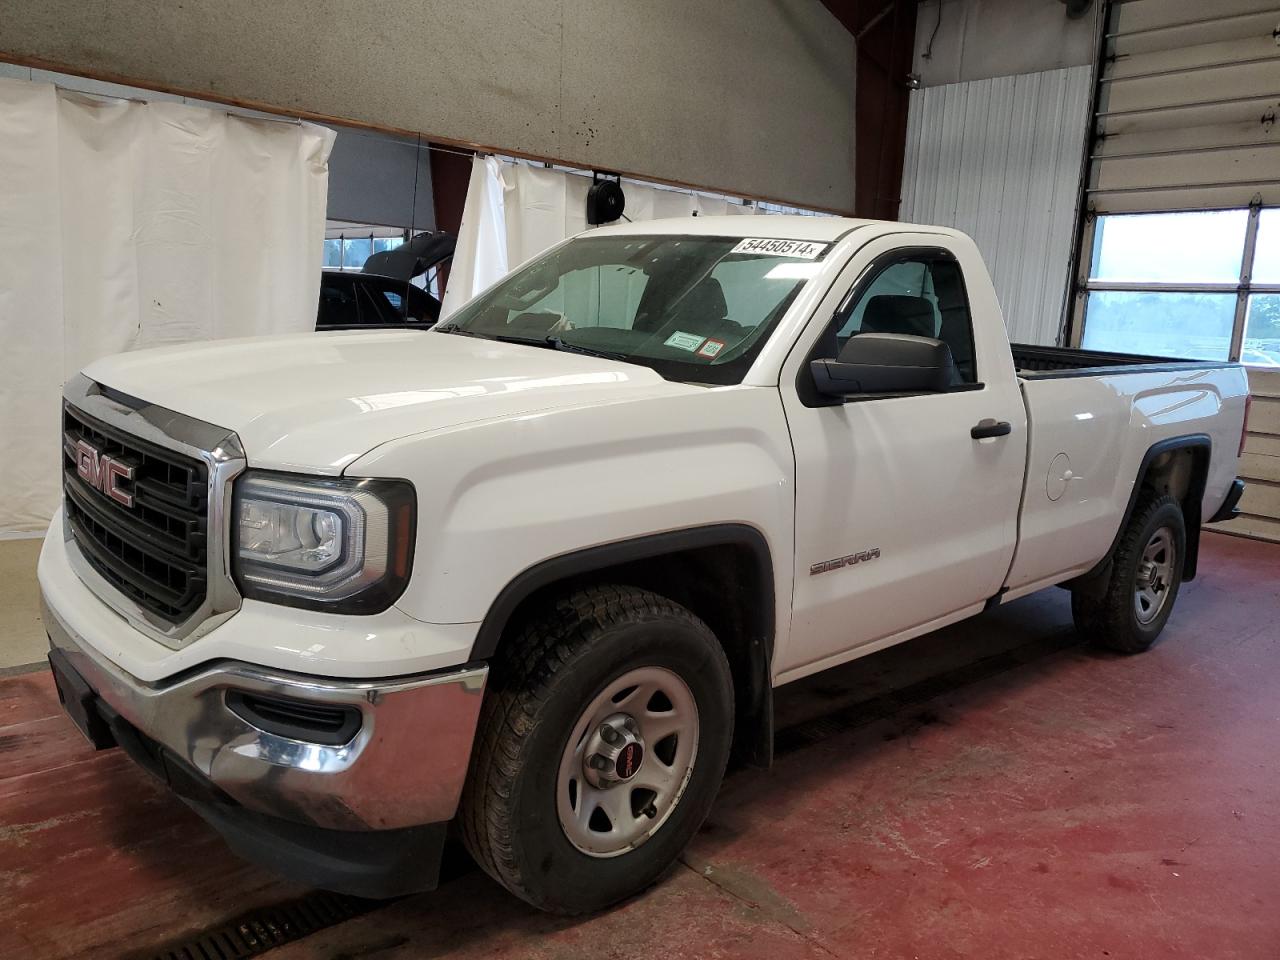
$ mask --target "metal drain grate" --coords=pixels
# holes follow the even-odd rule
[[[149,953],[134,955],[139,960],[244,960],[262,955],[268,951],[387,905],[392,901],[367,900],[323,891],[318,891],[296,900],[252,911],[212,930],[193,935]]]

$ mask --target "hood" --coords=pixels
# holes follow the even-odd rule
[[[419,234],[396,248],[372,254],[363,265],[361,272],[387,276],[406,282],[420,275],[453,256],[458,239],[446,232]]]
[[[549,410],[697,391],[702,388],[666,381],[646,367],[559,351],[426,331],[350,331],[244,339],[152,349],[108,357],[92,364],[83,372],[95,381],[138,398],[237,432],[253,467],[337,475],[366,452],[387,441],[473,422]]]

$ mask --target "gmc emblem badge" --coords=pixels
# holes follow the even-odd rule
[[[132,493],[125,491],[120,485],[122,481],[133,479],[135,471],[133,466],[103,453],[81,438],[76,443],[74,449],[77,475],[90,486],[127,508],[132,508],[134,500]]]

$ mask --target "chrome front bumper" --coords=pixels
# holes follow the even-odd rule
[[[306,825],[337,830],[388,830],[446,821],[454,817],[465,778],[487,675],[487,665],[385,680],[327,680],[231,662],[215,663],[162,683],[146,684],[112,664],[64,622],[42,597],[42,611],[52,647],[61,650],[96,695],[133,727],[185,763],[246,809]],[[232,691],[278,696],[330,706],[345,705],[360,710],[361,727],[349,742],[339,747],[292,739],[258,729],[227,706],[226,697]]]

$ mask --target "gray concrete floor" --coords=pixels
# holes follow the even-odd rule
[[[20,539],[16,540],[0,540],[0,674],[34,663],[43,663],[47,649],[47,638],[40,618],[39,595],[36,577],[36,565],[42,539]]]

